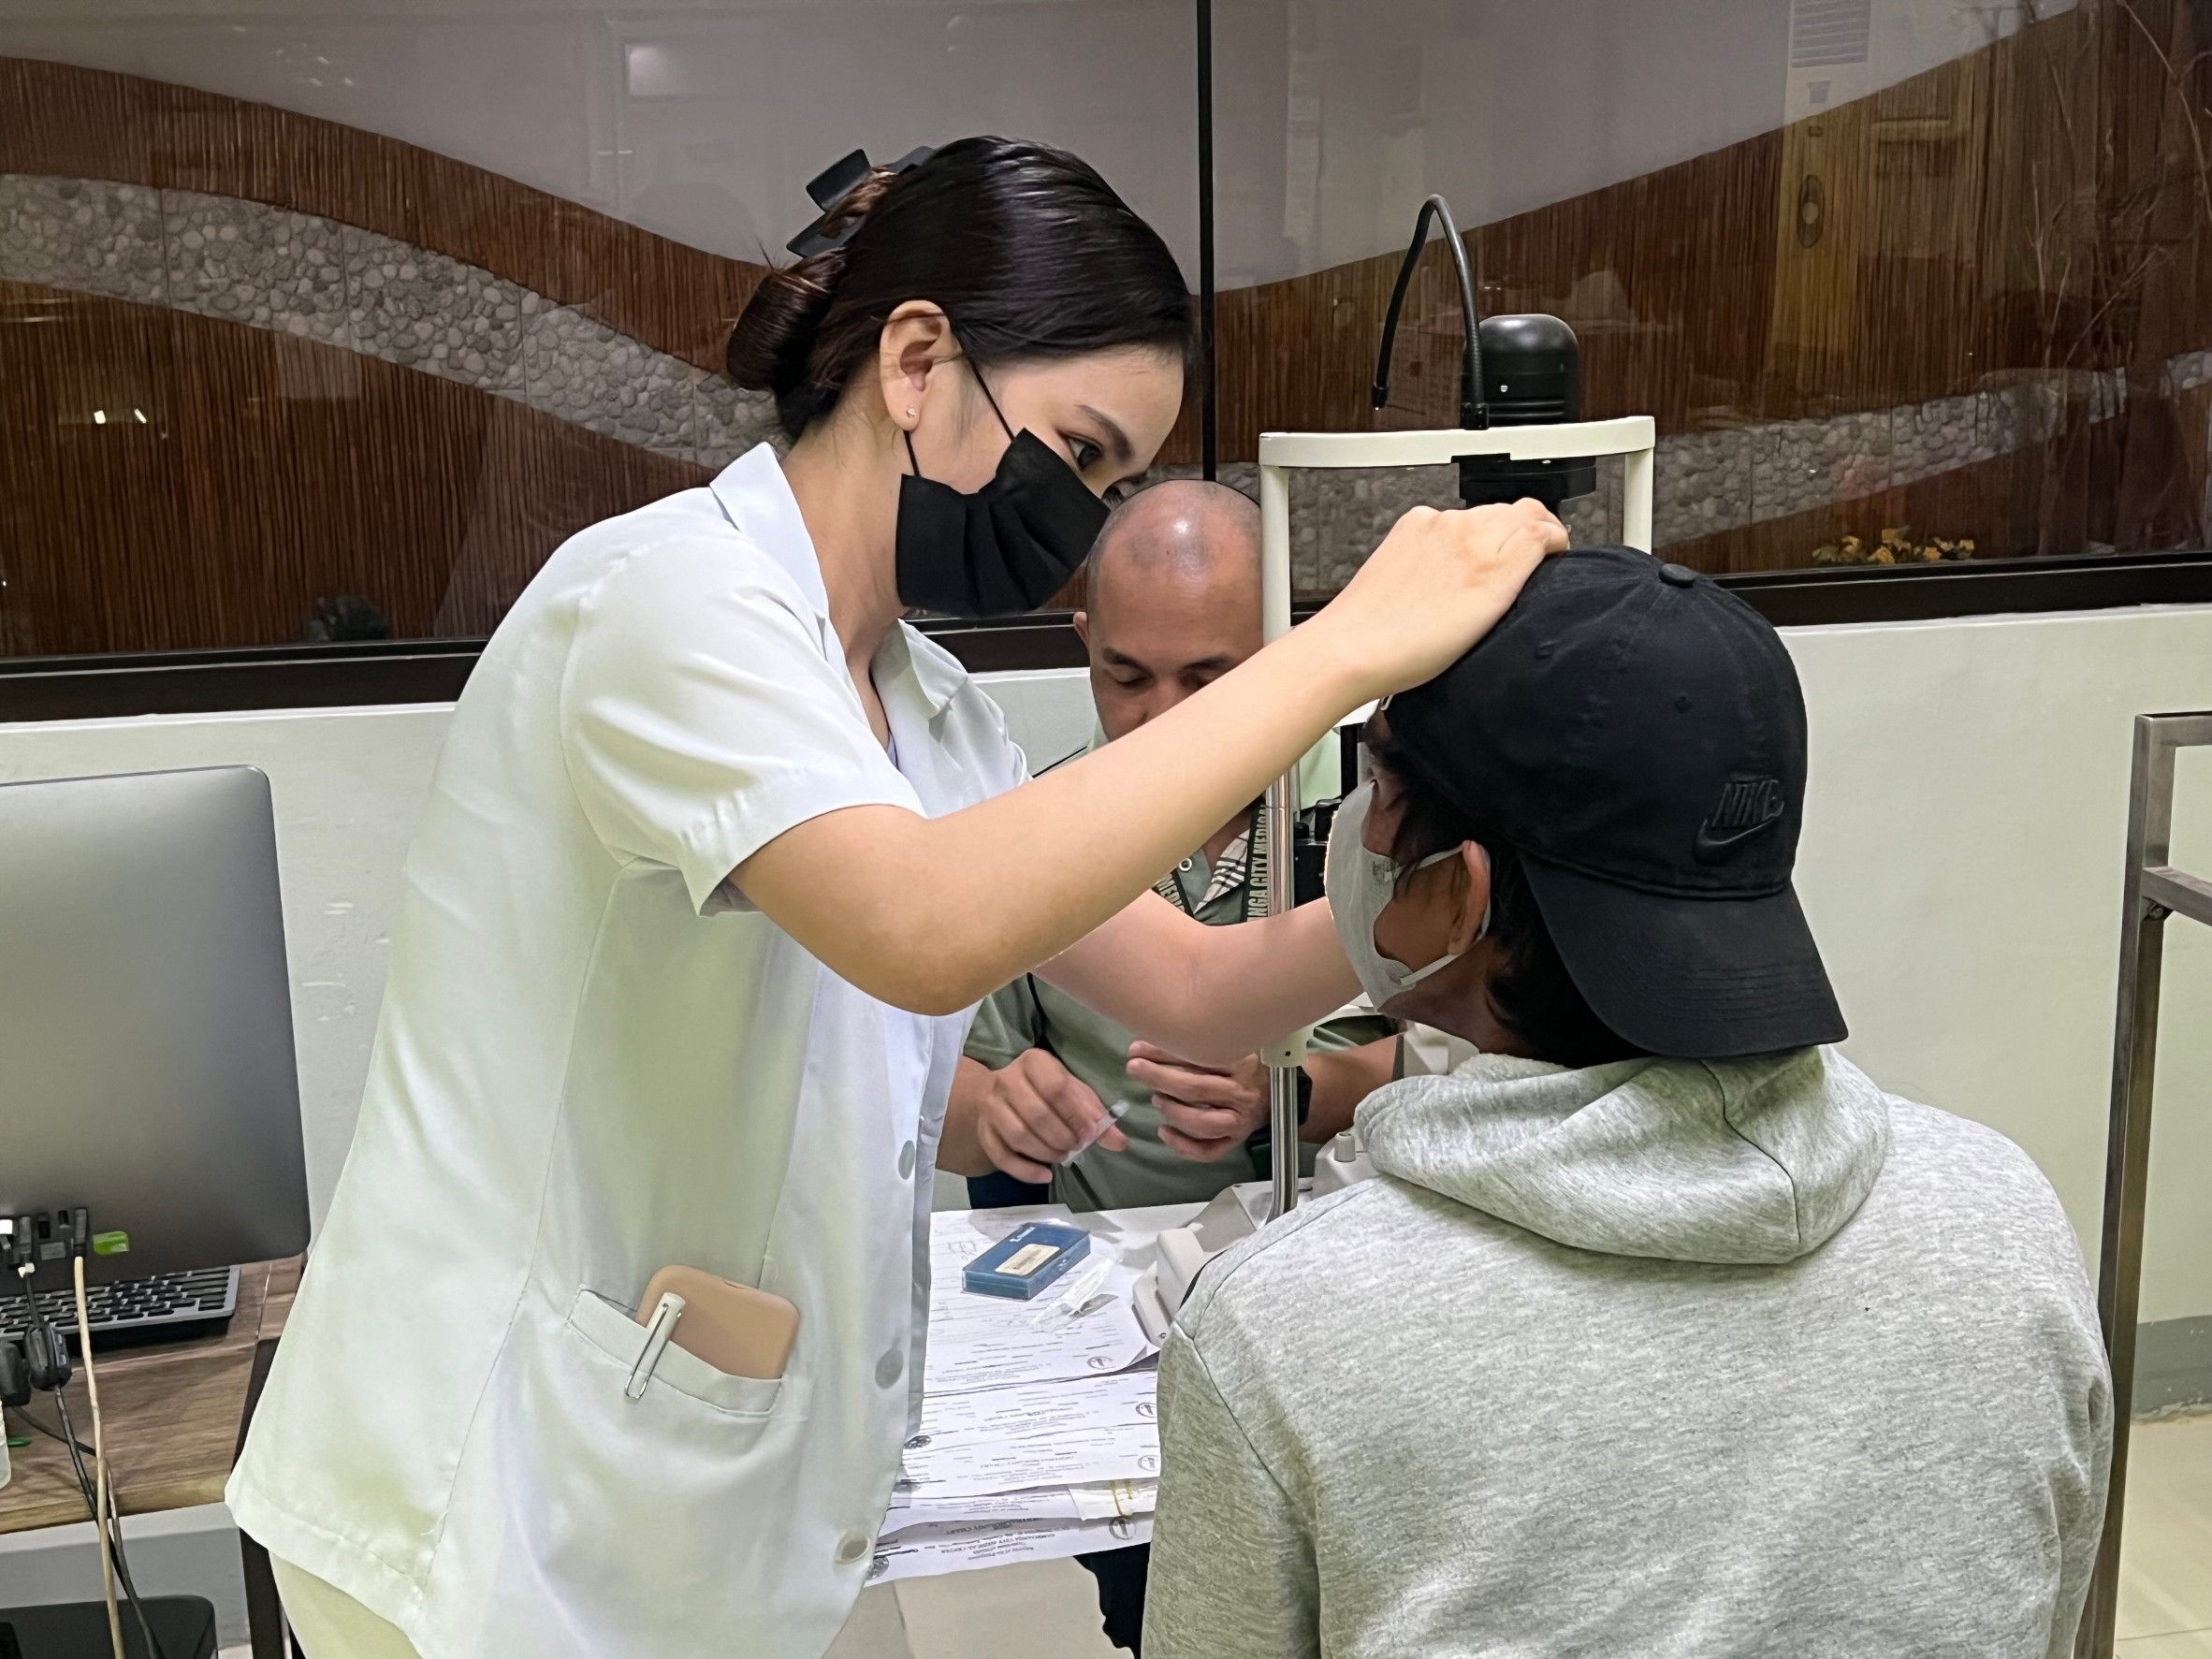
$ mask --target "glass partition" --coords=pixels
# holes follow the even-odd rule
[[[2205,233],[2212,204],[2205,42],[2190,7],[2159,1],[1988,6],[1944,0],[1561,0],[1546,7],[1428,0],[1225,0],[1217,8],[1222,454],[1249,462],[1259,429],[1366,425],[1377,324],[1420,199],[1440,191],[1457,211],[1486,313],[1552,312],[1579,334],[1586,415],[1652,414],[1659,427],[1654,535],[1666,556],[1718,573],[2134,551],[2204,546],[2212,307]],[[1388,422],[1450,422],[1463,325],[1446,261],[1433,251],[1415,287]],[[1299,576],[1322,591],[1339,581],[1365,531],[1411,501],[1454,502],[1452,475],[1442,470],[1308,484],[1324,525]],[[1573,513],[1584,534],[1619,523],[1604,481]]]
[[[583,524],[701,480],[773,427],[718,371],[723,337],[764,267],[809,216],[804,181],[854,145],[880,157],[978,129],[1043,137],[1092,159],[1199,273],[1197,20],[1190,2],[646,6],[344,1],[313,13],[272,0],[207,13],[92,0],[0,23],[0,657],[281,646],[309,638],[466,638],[486,633],[559,540]],[[1212,372],[1223,476],[1248,487],[1259,430],[1366,426],[1376,328],[1419,200],[1441,191],[1458,211],[1487,312],[1555,312],[1580,335],[1586,414],[1650,413],[1659,422],[1656,537],[1668,557],[1726,574],[1937,565],[2204,546],[2212,382],[2212,41],[2183,0],[1219,0],[1212,7],[1218,339]],[[1301,480],[1298,587],[1330,592],[1405,504],[1454,500],[1447,471]],[[1437,249],[1414,288],[1388,422],[1449,419],[1461,323]],[[1569,512],[1583,537],[1618,534],[1618,467]],[[1159,458],[1161,473],[1198,470],[1195,406]]]
[[[277,645],[311,638],[471,636],[488,632],[554,546],[580,526],[695,483],[774,429],[765,399],[738,394],[719,372],[725,334],[764,267],[813,216],[805,182],[855,146],[880,159],[973,132],[1001,131],[1067,145],[1095,163],[1196,271],[1195,86],[1190,10],[1181,0],[1124,0],[1112,6],[734,5],[681,11],[616,2],[587,12],[537,0],[492,10],[460,0],[403,8],[366,0],[313,9],[259,0],[215,14],[91,0],[0,27],[0,657]]]

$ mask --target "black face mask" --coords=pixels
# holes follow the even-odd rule
[[[895,538],[895,587],[900,601],[909,606],[971,618],[1014,614],[1036,609],[1070,577],[1086,556],[1109,511],[1069,464],[1027,429],[1014,435],[985,386],[984,394],[1011,441],[991,481],[971,495],[912,473],[901,479]],[[914,464],[910,432],[907,437],[910,466]]]

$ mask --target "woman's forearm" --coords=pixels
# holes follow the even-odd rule
[[[922,1012],[948,1012],[968,1005],[1099,928],[1296,761],[1316,735],[1360,703],[1364,678],[1334,658],[1325,633],[1302,628],[1128,736],[1020,789],[936,820],[887,806],[849,808],[801,823],[763,848],[735,873],[745,895],[841,977],[886,1001]]]
[[[1318,735],[1361,703],[1437,675],[1492,626],[1545,554],[1566,546],[1565,531],[1535,502],[1450,513],[1410,511],[1322,613],[1139,730],[1028,786],[934,821],[894,807],[854,807],[797,824],[753,853],[733,875],[748,897],[834,971],[881,999],[919,1012],[948,1012],[968,1005],[1099,928],[1289,766]]]
[[[1040,976],[1156,1045],[1201,1065],[1227,1067],[1332,1012],[1359,993],[1358,982],[1337,940],[1327,902],[1308,904],[1281,916],[1231,926],[1203,925],[1149,893],[1075,945],[1037,970]]]

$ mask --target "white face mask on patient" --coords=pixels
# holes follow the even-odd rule
[[[1421,968],[1409,968],[1383,954],[1375,943],[1374,925],[1396,892],[1396,867],[1389,856],[1369,851],[1362,840],[1364,823],[1373,800],[1374,785],[1369,781],[1346,795],[1335,815],[1326,858],[1323,882],[1340,940],[1372,1005],[1377,1009],[1456,961],[1460,953],[1448,953]],[[1421,859],[1415,871],[1460,856],[1456,846]],[[1492,918],[1487,908],[1476,939],[1488,934]]]

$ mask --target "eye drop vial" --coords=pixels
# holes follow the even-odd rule
[[[1128,1109],[1128,1103],[1125,1101],[1105,1102],[1108,1115],[1097,1123],[1081,1142],[1059,1160],[1060,1167],[1067,1167],[1096,1142],[1125,1115]]]

